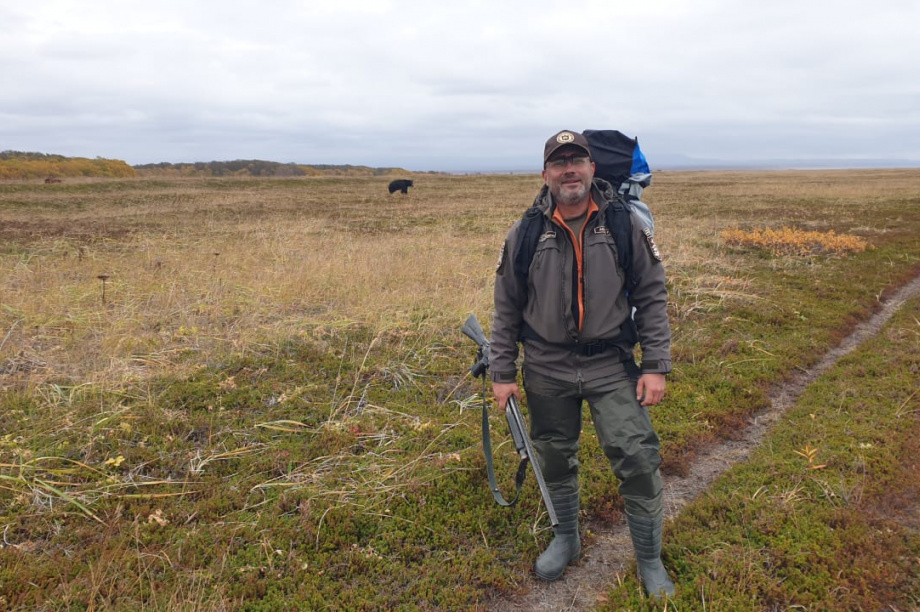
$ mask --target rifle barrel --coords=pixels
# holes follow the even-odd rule
[[[556,528],[559,524],[551,497],[540,467],[536,454],[526,428],[522,414],[514,396],[510,396],[508,400],[507,409],[511,411],[513,415],[513,419],[517,422],[527,455],[533,471],[552,526]]]

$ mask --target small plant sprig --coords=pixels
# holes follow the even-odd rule
[[[827,468],[826,464],[817,464],[815,463],[819,449],[812,447],[807,443],[806,446],[800,451],[792,451],[796,454],[806,459],[807,463],[807,469],[812,470],[817,470]]]

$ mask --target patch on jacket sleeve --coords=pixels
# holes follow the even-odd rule
[[[654,240],[652,232],[649,228],[643,226],[642,231],[652,256],[656,260],[660,262],[663,261],[659,250]]]
[[[500,274],[502,272],[506,258],[506,242],[503,242],[501,248],[496,266],[496,274]]]

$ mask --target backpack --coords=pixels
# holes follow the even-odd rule
[[[609,182],[616,190],[617,198],[607,206],[604,224],[611,233],[616,244],[618,261],[625,275],[627,294],[633,289],[639,281],[632,275],[632,222],[630,211],[635,212],[643,221],[652,235],[654,231],[654,221],[647,205],[639,199],[644,188],[651,184],[651,174],[646,158],[639,147],[637,138],[630,138],[616,130],[586,130],[582,133],[588,141],[595,167],[595,176]],[[542,234],[542,211],[536,206],[546,191],[545,185],[533,204],[523,215],[515,252],[514,272],[525,284],[529,273],[529,269]]]
[[[653,235],[654,231],[654,222],[650,209],[641,199],[642,190],[651,184],[652,176],[647,161],[638,144],[638,138],[631,138],[616,130],[586,130],[582,133],[588,141],[595,167],[595,175],[609,182],[645,223]]]

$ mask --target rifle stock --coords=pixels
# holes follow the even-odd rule
[[[511,395],[506,405],[505,415],[516,450],[521,458],[519,470],[518,490],[520,489],[524,464],[529,462],[532,468],[552,526],[558,526],[558,521],[552,501],[527,430],[526,422],[515,397]],[[460,330],[478,345],[477,362],[469,369],[474,377],[484,377],[489,365],[490,345],[475,315],[471,314]],[[490,471],[490,482],[496,500],[503,505],[513,505],[516,499],[510,503],[504,502],[494,482],[494,476],[491,472],[491,456],[487,456],[487,465]],[[488,442],[488,422],[484,397],[483,428],[484,450],[491,455],[491,446]]]
[[[475,378],[483,377],[489,366],[489,360],[490,344],[486,337],[478,320],[474,314],[471,314],[462,327],[461,331],[476,343],[479,348],[477,355],[477,362],[469,369]]]

